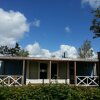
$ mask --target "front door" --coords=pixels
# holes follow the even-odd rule
[[[57,79],[57,63],[52,63],[51,66],[51,79]]]
[[[40,63],[40,79],[47,79],[47,63]]]
[[[70,62],[69,64],[70,68],[70,84],[74,84],[75,80],[74,79],[74,62]]]

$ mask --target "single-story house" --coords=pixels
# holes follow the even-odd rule
[[[9,86],[16,85],[22,86],[24,84],[29,84],[29,83],[33,84],[56,83],[62,83],[70,85],[71,84],[78,86],[80,85],[85,86],[98,86],[99,84],[99,59],[79,59],[61,58],[43,58],[25,57],[6,57],[2,56],[1,58],[0,56],[0,85],[5,85]]]

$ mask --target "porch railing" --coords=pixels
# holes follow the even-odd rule
[[[20,75],[0,75],[0,85],[3,86],[22,86],[22,78],[24,78]]]
[[[97,76],[76,76],[76,85],[79,86],[79,85],[84,86],[99,86],[99,77]]]
[[[49,82],[49,79],[26,79],[26,84],[30,84],[29,83],[34,84],[38,84],[47,83],[45,84],[49,83]],[[52,83],[64,83],[62,84],[66,83],[66,79],[58,79],[54,80],[56,79],[51,79],[50,83],[51,82]]]

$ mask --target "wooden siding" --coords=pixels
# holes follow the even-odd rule
[[[67,77],[67,63],[65,62],[59,62],[58,69],[58,78],[61,79],[66,79]]]
[[[32,60],[29,64],[29,79],[38,79],[38,62],[33,62]]]

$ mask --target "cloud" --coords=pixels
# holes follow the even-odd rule
[[[72,46],[66,45],[60,45],[60,49],[54,52],[50,52],[50,51],[46,49],[42,49],[39,44],[40,43],[35,42],[34,44],[30,44],[25,47],[25,50],[29,51],[29,53],[30,55],[28,56],[33,57],[46,57],[50,58],[51,57],[62,58],[63,54],[64,56],[64,51],[66,55],[65,56],[69,58],[77,58],[77,54],[78,56],[76,48]]]
[[[41,48],[39,43],[37,42],[33,43],[35,44],[29,44],[25,47],[25,51],[26,49],[29,53],[29,56],[32,57],[36,57],[49,58],[53,57],[56,58],[60,58],[64,57],[64,53],[65,53],[65,57],[68,58],[78,58],[79,56],[78,57],[78,52],[76,48],[74,46],[66,45],[60,45],[60,46],[59,50],[52,52],[48,51],[50,50],[44,49]],[[90,57],[90,59],[94,59],[97,58],[97,53],[94,52],[93,48],[91,48],[93,51],[93,57]]]
[[[87,4],[91,6],[92,8],[96,8],[100,6],[100,0],[82,0],[82,5]]]
[[[19,12],[15,12],[11,10],[10,11],[6,11],[1,8],[0,9],[0,45],[6,45],[11,46],[15,44],[19,39],[23,38],[24,34],[29,31],[29,24],[27,23],[27,19],[26,18],[23,14]]]
[[[34,44],[30,44],[25,47],[25,51],[26,49],[29,53],[29,56],[32,57],[50,57],[51,56],[51,52],[50,54],[49,50],[40,48],[40,47],[39,43],[35,42]]]
[[[92,59],[97,58],[98,58],[98,57],[97,53],[95,53],[93,48],[89,49],[93,51],[93,56],[89,58],[94,58]]]
[[[76,48],[74,46],[64,45],[60,45],[60,50],[53,52],[52,55],[54,55],[59,58],[63,57],[64,55],[65,52],[65,57],[68,58],[77,58],[78,56],[78,54]]]
[[[34,19],[33,23],[32,23],[34,27],[38,27],[36,28],[40,27],[40,20],[36,19]]]
[[[93,53],[93,57],[91,58],[98,58],[98,54],[94,52]]]
[[[71,32],[70,28],[67,26],[66,28],[65,26],[65,31],[69,33],[70,32]]]

